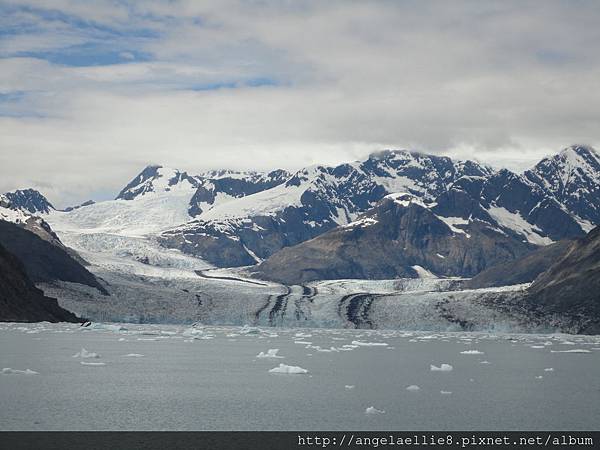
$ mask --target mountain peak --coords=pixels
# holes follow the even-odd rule
[[[592,225],[600,221],[600,205],[600,189],[600,156],[597,151],[590,146],[584,145],[573,145],[552,156],[543,159],[535,167],[525,172],[526,178],[552,193],[557,200],[566,206],[568,210],[576,216],[584,228],[589,230]]]
[[[29,188],[27,189],[17,190],[5,193],[3,197],[8,201],[10,207],[16,209],[33,214],[44,213],[48,213],[55,208],[53,206],[40,192],[34,189]]]
[[[137,197],[150,192],[169,191],[172,187],[177,185],[183,181],[187,181],[192,187],[197,187],[199,183],[197,179],[188,175],[187,172],[182,172],[177,169],[167,168],[160,165],[148,165],[131,181],[121,191],[115,199],[128,200],[132,200]]]
[[[568,162],[571,167],[584,166],[596,166],[600,165],[600,156],[596,150],[593,147],[585,145],[572,145],[562,150],[556,157],[565,161]]]

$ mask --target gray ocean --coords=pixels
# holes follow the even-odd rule
[[[346,330],[168,326],[95,324],[92,328],[80,328],[74,324],[0,324],[0,430],[559,430],[598,430],[600,422],[600,336],[527,335]],[[307,369],[307,374],[286,374],[268,372],[281,364]],[[257,358],[258,353],[270,350],[283,358]],[[98,357],[73,357],[84,349]]]

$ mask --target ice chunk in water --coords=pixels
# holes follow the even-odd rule
[[[291,366],[283,364],[281,364],[278,366],[268,371],[271,373],[294,374],[305,374],[309,371],[305,369],[298,366]]]
[[[406,390],[410,391],[414,391],[415,392],[420,390],[420,387],[416,385],[411,385],[407,387],[406,386]]]
[[[34,375],[39,373],[30,369],[21,370],[9,368],[3,368],[2,370],[2,374],[13,374]]]
[[[268,349],[267,353],[265,353],[261,351],[256,357],[259,358],[283,358],[283,356],[276,355],[278,354],[279,349]]]
[[[552,372],[555,370],[552,368],[545,368],[544,371],[547,372]]]
[[[73,355],[74,358],[98,358],[101,356],[97,353],[88,351],[84,348],[82,348],[81,351]]]
[[[90,366],[103,366],[106,364],[103,362],[89,362],[81,361],[82,366],[83,365]]]
[[[445,395],[450,395],[453,393],[450,391],[441,390],[440,393],[440,394]]]
[[[351,342],[352,345],[363,346],[388,346],[388,344],[387,343],[379,342],[365,342],[356,340]]]
[[[438,367],[434,365],[430,365],[430,370],[433,371],[439,371],[448,372],[453,370],[453,366],[448,364],[443,363],[442,365]]]
[[[551,350],[551,353],[591,353],[591,351],[586,349],[575,349],[571,350],[565,350],[559,351]]]
[[[460,352],[461,354],[470,355],[480,355],[485,353],[478,350],[467,350],[465,351]]]
[[[373,415],[380,414],[384,414],[385,412],[384,410],[380,410],[375,408],[374,406],[371,406],[367,408],[366,407],[365,414]]]
[[[260,329],[256,327],[252,327],[246,324],[246,325],[243,326],[239,331],[240,334],[258,334],[260,333]]]
[[[351,390],[355,388],[355,385],[346,385],[344,386],[346,390]]]
[[[122,355],[125,357],[143,357],[144,355],[136,353],[129,353],[131,354]]]

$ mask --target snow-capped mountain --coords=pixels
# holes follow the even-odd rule
[[[175,186],[181,189],[181,185],[188,185],[194,188],[198,186],[200,181],[199,177],[189,176],[186,172],[182,172],[176,169],[167,168],[157,165],[153,165],[145,168],[117,195],[116,200],[133,200],[147,193],[153,192],[157,193],[162,192],[168,192]]]
[[[222,266],[233,266],[253,264],[271,255],[282,248],[297,244],[317,236],[335,227],[352,221],[360,214],[372,207],[384,196],[399,190],[412,193],[420,198],[431,200],[444,191],[455,181],[464,176],[490,176],[492,169],[473,162],[453,161],[449,158],[422,154],[415,152],[390,150],[371,154],[367,160],[332,167],[314,166],[298,171],[285,182],[272,188],[225,203],[217,204],[206,210],[193,221],[162,234],[161,241],[166,246],[178,248],[185,252],[205,258],[212,263]]]
[[[441,216],[450,217],[457,217],[462,220],[470,221],[475,219],[495,225],[533,244],[546,245],[564,238],[583,235],[584,231],[569,211],[550,194],[521,175],[503,169],[487,177],[464,177],[458,180],[436,199],[435,211]]]
[[[492,265],[512,260],[532,250],[535,246],[518,236],[510,229],[492,220],[488,221],[479,218],[466,220],[459,217],[446,217],[436,214],[436,202],[427,203],[409,193],[389,194],[374,207],[355,221],[330,231],[316,238],[295,246],[282,249],[252,270],[259,277],[288,284],[298,284],[320,279],[381,279],[448,276],[469,277]]]
[[[569,212],[575,216],[583,227],[588,231],[596,224],[600,223],[600,155],[592,148],[588,146],[577,145],[566,148],[557,154],[542,160],[532,169],[525,172],[526,178],[554,196]]]
[[[291,174],[283,170],[264,172],[215,171],[192,175],[184,171],[158,166],[148,166],[128,184],[115,199],[65,211],[50,209],[42,216],[57,230],[63,233],[112,236],[116,235],[155,240],[165,247],[176,249],[221,267],[253,265],[271,256],[283,248],[293,246],[352,222],[375,206],[387,194],[405,192],[426,203],[435,215],[450,226],[483,223],[529,245],[546,245],[561,239],[581,236],[596,221],[598,187],[597,154],[588,147],[572,147],[542,161],[536,167],[522,175],[506,170],[497,171],[473,161],[462,161],[403,150],[388,150],[371,154],[367,159],[333,167],[311,166]],[[552,181],[561,175],[564,189],[558,191]]]
[[[267,173],[253,172],[215,171],[209,172],[202,174],[200,183],[194,195],[191,199],[188,212],[191,216],[196,217],[216,205],[235,198],[239,198],[254,194],[277,186],[285,182],[290,176],[289,172],[282,170],[277,170]]]
[[[20,210],[26,213],[33,214],[46,214],[55,209],[52,205],[39,191],[32,189],[25,189],[23,190],[17,190],[8,192],[3,195],[5,204],[7,202],[14,209]]]

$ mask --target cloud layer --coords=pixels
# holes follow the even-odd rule
[[[28,186],[40,187],[58,205],[112,196],[148,162],[178,167],[192,172],[215,168],[295,168],[315,163],[331,164],[356,159],[380,148],[408,148],[478,160],[519,169],[573,142],[599,145],[600,89],[600,3],[581,2],[383,1],[374,2],[214,1],[83,2],[60,0],[0,4],[0,70],[0,191]]]

